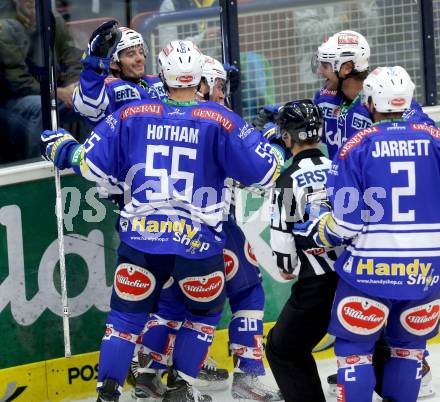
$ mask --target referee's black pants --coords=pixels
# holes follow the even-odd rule
[[[312,355],[312,350],[319,342],[327,332],[337,281],[337,275],[332,272],[321,275],[298,280],[292,287],[292,293],[285,305],[276,323],[269,333],[266,348],[266,355],[274,376],[286,402],[326,402],[315,361]]]

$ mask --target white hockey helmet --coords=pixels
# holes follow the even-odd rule
[[[195,87],[200,83],[204,61],[204,56],[198,48],[192,41],[186,40],[176,40],[171,42],[158,54],[158,70],[164,82],[171,88],[176,88]]]
[[[148,49],[146,44],[141,34],[129,28],[125,27],[119,27],[118,29],[121,31],[122,35],[120,40],[117,45],[114,54],[113,52],[112,60],[116,62],[120,62],[119,54],[122,50],[134,47],[138,47],[138,46],[143,48],[144,54],[146,57]]]
[[[226,84],[227,78],[227,74],[222,64],[217,60],[209,56],[204,55],[204,63],[202,73],[202,77],[205,78],[207,83],[209,87],[209,94],[212,95],[214,86],[217,78],[223,80]]]
[[[368,105],[368,101],[371,97],[374,107],[378,112],[385,113],[402,112],[410,108],[414,93],[415,85],[404,68],[399,65],[394,67],[378,67],[370,73],[363,83],[362,102],[364,105]]]
[[[368,43],[364,36],[357,32],[349,30],[345,30],[337,33],[328,38],[322,45],[318,47],[317,53],[315,57],[315,65],[320,62],[330,63],[334,72],[339,72],[342,64],[351,61],[355,72],[362,72],[368,70],[370,53],[370,48]],[[312,67],[314,64],[312,61]]]

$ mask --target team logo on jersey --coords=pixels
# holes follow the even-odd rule
[[[340,107],[329,102],[322,102],[318,104],[324,118],[327,118],[332,119],[336,118],[339,115]]]
[[[239,263],[239,261],[236,255],[233,251],[228,249],[224,249],[223,252],[224,262],[226,274],[226,281],[230,280],[235,276],[238,271]]]
[[[106,77],[104,81],[106,85],[107,84],[111,84],[109,83],[116,81],[121,81],[121,79],[114,77],[107,77],[107,79]]]
[[[379,127],[373,126],[364,129],[358,132],[358,133],[348,140],[346,142],[342,148],[339,154],[339,159],[343,160],[344,159],[345,159],[350,151],[361,143],[364,137],[371,134],[377,133],[379,131]]]
[[[224,287],[225,281],[223,272],[219,271],[216,271],[208,275],[202,276],[197,276],[185,278],[179,281],[179,285],[184,295],[192,300],[200,302],[209,302],[217,298],[221,293]]]
[[[420,130],[428,132],[429,134],[435,138],[440,139],[440,129],[437,128],[429,125],[423,124],[411,124],[411,127],[415,130]]]
[[[325,96],[336,96],[337,94],[337,90],[330,90],[325,87],[322,87],[320,91],[320,95]],[[321,106],[321,105],[322,104],[318,105]]]
[[[130,100],[141,99],[141,97],[139,92],[137,88],[133,87],[130,85],[121,85],[114,88],[115,98],[116,101],[123,101]]]
[[[159,104],[142,104],[144,105],[129,106],[120,112],[120,120],[124,120],[129,117],[132,116],[140,114],[149,114],[162,115],[163,105]]]
[[[246,258],[249,263],[257,267],[259,267],[259,265],[257,259],[249,242],[247,241],[249,240],[245,240],[244,247],[244,253]]]
[[[229,133],[232,131],[235,126],[233,122],[222,114],[218,112],[208,109],[196,108],[198,109],[193,109],[192,114],[192,116],[215,121],[221,124],[224,129]]]
[[[371,126],[372,124],[371,120],[367,117],[361,114],[357,113],[353,113],[352,122],[352,127],[358,130],[360,130]]]
[[[432,302],[403,311],[400,316],[400,322],[405,329],[412,334],[419,336],[426,335],[434,330],[439,320],[440,310],[440,299]]]
[[[107,124],[112,131],[114,131],[118,122],[117,121],[115,117],[111,114],[107,116],[105,120]]]
[[[146,299],[154,290],[156,283],[154,275],[146,269],[132,264],[122,263],[116,269],[114,280],[114,290],[121,299],[131,301],[138,301]]]
[[[240,129],[240,132],[238,136],[239,138],[244,140],[246,138],[253,132],[255,131],[255,128],[249,124],[248,123],[244,123],[246,124]]]
[[[362,335],[370,335],[380,330],[385,323],[389,313],[389,310],[387,306],[377,301],[360,296],[350,296],[342,299],[339,303],[337,309],[337,314],[339,321],[345,329],[355,334]]]

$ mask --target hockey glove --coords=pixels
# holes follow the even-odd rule
[[[341,245],[343,240],[331,231],[334,223],[330,209],[330,207],[327,202],[323,201],[321,202],[313,202],[306,204],[304,217],[308,220],[302,223],[294,223],[293,232],[297,246],[302,249],[319,248],[329,248]]]
[[[286,146],[283,140],[282,140],[280,131],[278,127],[275,123],[270,122],[265,125],[262,134],[269,142],[273,149],[275,148],[282,153],[283,157],[283,161],[285,161],[291,157],[292,155],[290,151]]]
[[[270,122],[265,124],[262,131],[263,137],[264,137],[271,143],[277,141],[281,139],[281,135],[277,125],[272,122]]]
[[[100,25],[92,34],[89,41],[88,45],[89,55],[102,58],[110,58],[115,50],[117,45],[121,38],[122,34],[118,27],[118,22],[115,20],[110,20]]]
[[[258,110],[256,118],[252,121],[252,123],[256,129],[260,130],[258,131],[263,131],[266,124],[269,123],[274,123],[276,120],[278,113],[279,107],[282,105],[278,104],[274,104],[276,105],[268,105],[264,106]]]
[[[100,25],[91,35],[87,48],[82,57],[81,61],[85,68],[90,68],[100,73],[104,72],[108,73],[110,66],[111,58],[121,38],[122,34],[118,27],[118,22],[115,20],[110,20]]]
[[[45,130],[41,135],[41,141],[40,145],[42,158],[52,162],[57,168],[61,169],[70,168],[71,166],[69,157],[72,151],[79,145],[75,138],[63,128],[59,128],[56,132],[51,130]]]

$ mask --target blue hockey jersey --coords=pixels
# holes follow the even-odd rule
[[[372,122],[370,114],[366,107],[362,105],[360,94],[348,105],[346,105],[341,101],[340,107],[335,110],[337,122],[336,133],[331,142],[327,141],[328,150],[330,159],[333,159],[341,146],[350,138],[360,130],[371,126]],[[403,114],[403,119],[413,123],[422,123],[435,126],[435,122],[426,114],[424,113],[422,107],[413,98],[410,109]],[[330,121],[333,125],[333,120]],[[326,118],[324,115],[324,121]]]
[[[162,82],[158,76],[150,75],[145,76],[141,79],[139,84],[124,80],[99,74],[92,69],[86,68],[80,73],[80,83],[73,95],[73,100],[74,110],[86,119],[90,124],[94,126],[104,119],[108,115],[114,112],[128,102],[143,99],[161,99],[168,96]]]
[[[337,137],[337,117],[339,113],[340,106],[344,97],[341,92],[328,90],[325,86],[316,93],[313,101],[320,109],[323,117],[322,136],[322,142],[327,145],[328,152],[331,156],[330,160],[339,148],[340,141]]]
[[[360,131],[346,142],[335,159],[327,182],[333,213],[320,230],[319,238],[324,233],[352,240],[350,244],[336,263],[336,270],[345,281],[364,292],[379,297],[398,299],[420,299],[440,287],[440,205],[436,189],[440,188],[440,130],[435,127],[417,123],[409,123],[402,120],[383,121]]]
[[[225,178],[230,177],[245,185],[258,184],[264,187],[272,184],[279,174],[279,163],[272,152],[270,144],[251,126],[230,110],[213,102],[198,102],[176,103],[165,99],[133,102],[107,117],[90,135],[82,147],[75,152],[73,163],[75,170],[87,178],[95,181],[114,192],[125,191],[124,205],[119,222],[119,232],[121,240],[134,248],[144,252],[163,254],[178,254],[190,258],[204,258],[222,252],[224,244],[222,222],[225,217]]]

